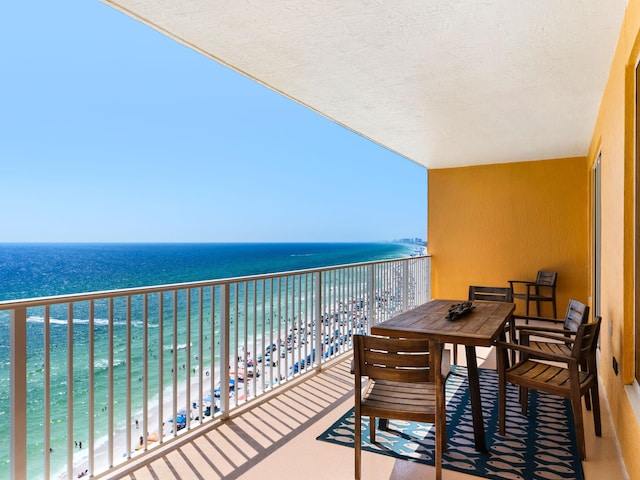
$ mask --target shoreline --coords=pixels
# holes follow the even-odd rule
[[[148,401],[151,406],[147,411],[147,428],[148,432],[144,432],[143,410],[133,413],[132,423],[129,427],[131,436],[131,452],[127,453],[127,427],[123,427],[115,431],[113,437],[113,464],[116,466],[158,445],[161,438],[173,438],[172,424],[167,421],[173,412],[173,403],[172,386],[166,386],[163,395],[163,416],[168,418],[162,421],[163,427],[162,431],[158,432],[160,413],[157,396]],[[94,449],[94,475],[101,474],[109,468],[109,452],[108,435],[96,439]],[[80,474],[89,468],[89,450],[87,442],[87,449],[74,454],[74,467],[73,478],[84,478]],[[178,390],[176,400],[177,412],[186,408],[187,392],[186,383],[182,383]],[[191,392],[199,392],[199,375],[190,376],[191,384]],[[52,474],[52,478],[63,480],[68,478],[65,464],[59,473]],[[139,437],[143,437],[143,448],[136,448],[140,446]],[[191,402],[201,401],[191,394]],[[209,391],[202,389],[205,397]],[[155,434],[158,440],[150,440]],[[220,378],[218,373],[215,378]],[[146,450],[144,447],[146,438]],[[125,460],[120,460],[128,456]]]
[[[127,428],[123,427],[114,432],[113,441],[113,461],[114,467],[131,459],[160,445],[160,438],[168,440],[180,435],[181,428],[175,436],[173,432],[173,423],[169,421],[173,414],[173,394],[171,386],[166,386],[163,395],[162,421],[163,429],[158,433],[160,415],[157,396],[150,400],[147,418],[147,428],[148,432],[144,432],[143,411],[135,412],[130,426],[131,444],[131,451],[128,456],[126,445],[127,439]],[[243,366],[243,362],[237,361],[238,371],[252,369],[261,373],[255,378],[245,378],[237,383],[238,387],[230,395],[230,406],[234,407],[252,397],[261,395],[273,385],[283,380],[290,380],[300,371],[293,368],[298,359],[298,346],[287,352],[287,366],[289,373],[282,378],[271,379],[271,370],[276,377],[284,369],[285,359],[279,356],[276,366],[272,367],[264,362],[258,363],[259,367]],[[209,422],[214,416],[219,404],[219,398],[214,396],[214,392],[209,390],[211,383],[207,376],[203,377],[203,400],[199,399],[199,373],[190,375],[190,406],[209,403],[206,397],[211,396],[211,416],[205,416],[203,406],[203,424]],[[81,473],[89,470],[89,450],[87,442],[86,449],[74,454],[73,477],[67,477],[66,464],[51,477],[57,479],[84,478]],[[108,470],[108,457],[109,453],[108,436],[104,436],[96,440],[94,448],[94,475],[98,475]],[[194,423],[201,423],[197,418],[199,412],[198,408],[187,408],[187,392],[186,383],[184,382],[179,386],[176,398],[176,411],[187,410],[192,427]],[[213,369],[214,390],[221,385],[220,368]],[[300,355],[305,358],[305,349],[303,344],[300,349]],[[236,361],[232,357],[229,368],[234,368]],[[308,346],[307,356],[311,355],[314,347]],[[141,435],[143,439],[143,447],[138,449]],[[262,356],[265,360],[270,353],[265,352]],[[158,441],[150,441],[157,434]],[[254,360],[248,355],[246,360]],[[89,471],[85,478],[89,478]]]

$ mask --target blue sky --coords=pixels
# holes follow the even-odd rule
[[[0,23],[0,242],[162,242],[375,241],[406,237],[426,237],[426,169],[368,141],[322,117],[191,50],[95,0],[70,0],[63,2],[7,2]]]

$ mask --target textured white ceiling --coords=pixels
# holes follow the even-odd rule
[[[581,156],[587,152],[622,22],[627,0],[378,0],[368,1],[336,0],[244,1],[180,0],[102,0],[116,8],[397,153],[429,168]]]

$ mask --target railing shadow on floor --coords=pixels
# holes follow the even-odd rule
[[[133,480],[182,478],[232,480],[239,478],[325,416],[329,415],[353,396],[353,383],[350,368],[351,355],[347,354],[328,365],[319,373],[313,372],[300,377],[298,381],[284,391],[275,392],[258,404],[253,404],[244,409],[240,409],[228,419],[195,429],[165,444],[157,451],[127,465],[108,472],[98,478],[113,479],[129,478]]]

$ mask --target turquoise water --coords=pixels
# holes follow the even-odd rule
[[[385,243],[367,244],[51,244],[0,245],[0,300],[5,300],[214,279],[406,257],[417,252],[414,246]],[[50,318],[51,379],[51,417],[52,473],[65,466],[67,453],[67,359],[68,311],[53,308]],[[42,381],[44,368],[43,312],[30,312],[27,324],[28,346],[28,452],[31,478],[36,478],[44,467],[42,434],[43,428]],[[96,303],[94,334],[96,345],[93,369],[95,377],[95,438],[102,440],[107,433],[108,344],[103,340],[108,334],[108,304]],[[87,380],[90,367],[88,360],[89,326],[86,305],[80,305],[72,314],[73,330],[74,412],[87,411],[89,388]],[[114,305],[114,378],[116,396],[113,407],[115,418],[125,418],[125,392],[127,363],[125,305]],[[9,410],[9,332],[7,316],[0,313],[0,427],[6,432],[10,431]],[[142,376],[143,336],[143,306],[134,302],[131,307],[131,378],[140,380]],[[172,320],[170,308],[164,323],[165,336],[162,348],[167,351],[178,345],[178,366],[186,362],[186,338],[172,338]],[[156,303],[149,303],[148,356],[152,359],[158,356]],[[74,418],[74,441],[86,440],[84,453],[78,446],[76,456],[86,453],[88,418]],[[7,478],[9,465],[9,438],[0,436],[0,478]],[[166,354],[164,364],[165,384],[171,379],[172,355]],[[150,391],[154,390],[153,379],[158,365],[151,364],[149,373]],[[143,408],[138,395],[131,405],[134,415]],[[204,363],[211,364],[210,352],[204,351]],[[190,372],[180,371],[177,375],[187,381]],[[211,318],[205,316],[205,328],[211,328]],[[197,337],[197,326],[193,326],[192,339]],[[212,331],[220,331],[216,323]]]

